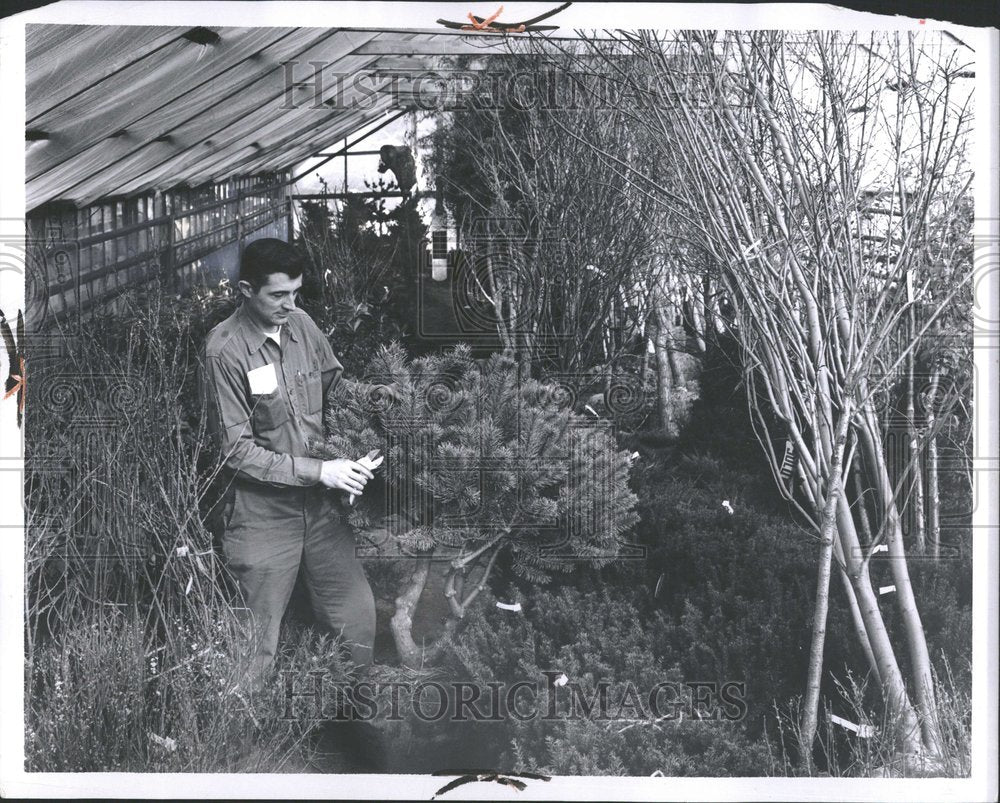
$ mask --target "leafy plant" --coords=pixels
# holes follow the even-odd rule
[[[411,327],[412,306],[410,300],[415,275],[423,263],[425,227],[413,199],[388,209],[385,199],[349,196],[335,212],[326,201],[302,201],[296,243],[305,257],[306,267],[301,304],[328,336],[338,356],[347,364],[368,360],[379,345],[394,339],[405,339]],[[389,188],[381,179],[375,184],[366,183],[366,190],[383,191]],[[330,188],[320,179],[324,192]]]

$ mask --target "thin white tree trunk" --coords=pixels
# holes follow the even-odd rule
[[[879,675],[878,666],[859,607],[857,598],[849,576],[842,562],[842,550],[838,550],[839,573],[847,600],[848,606],[855,632],[872,675],[877,679]]]
[[[918,554],[926,554],[926,530],[924,514],[924,494],[922,464],[922,445],[916,418],[915,389],[914,375],[915,367],[915,358],[914,349],[907,358],[906,403],[907,430],[909,446],[909,460],[908,469],[913,494],[912,513],[914,525],[914,545]],[[913,314],[911,309],[911,338],[915,333],[915,326],[912,321]]]
[[[927,458],[928,512],[928,523],[929,539],[934,559],[940,558],[940,504],[938,470],[938,453],[936,433],[935,429],[937,422],[936,402],[941,373],[940,368],[935,367],[932,373],[926,401]]]
[[[907,636],[915,700],[921,719],[920,723],[925,747],[934,754],[940,753],[941,746],[936,711],[936,705],[931,664],[924,631],[910,580],[902,534],[902,525],[895,500],[887,466],[881,449],[875,447],[878,428],[877,419],[869,403],[859,429],[862,441],[866,446],[866,457],[870,457],[869,466],[873,483],[879,494],[883,509],[883,524],[897,603]]]
[[[880,684],[891,722],[896,726],[901,745],[906,752],[918,753],[921,743],[921,731],[917,713],[908,696],[905,683],[872,586],[867,562],[862,561],[862,552],[849,506],[841,495],[838,505],[838,526],[843,543],[848,575],[858,603],[858,607],[874,658]]]
[[[694,332],[693,339],[695,348],[699,354],[704,354],[706,350],[706,338],[704,307],[700,300],[700,294],[698,290],[698,283],[687,279],[687,308],[690,315],[690,324]]]
[[[677,435],[678,429],[673,401],[674,377],[670,362],[671,336],[666,319],[670,312],[664,308],[662,300],[658,300],[654,307],[654,355],[656,363],[658,397],[661,425],[665,434],[672,437]]]
[[[837,564],[844,591],[856,636],[861,647],[872,675],[876,679],[880,678],[880,674],[878,666],[858,603],[857,597],[851,582],[848,572],[843,543],[845,539],[839,533],[834,541],[834,558]],[[804,476],[802,490],[814,505],[816,497],[807,480]],[[866,543],[870,543],[870,534]]]
[[[841,476],[844,450],[850,418],[850,410],[842,411],[835,439],[827,486],[827,495],[823,506],[820,533],[821,544],[814,616],[807,674],[806,692],[800,729],[800,754],[807,769],[812,772],[812,747],[816,735],[828,612],[830,582],[835,540],[837,536],[837,502],[842,493]]]
[[[861,480],[861,472],[855,468],[852,472],[856,497],[855,508],[858,521],[860,525],[865,545],[871,544],[872,539],[872,533],[867,506],[867,502]]]

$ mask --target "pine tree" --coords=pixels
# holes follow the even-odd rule
[[[432,560],[447,560],[445,591],[451,614],[444,635],[452,631],[487,584],[503,551],[511,572],[538,584],[584,560],[600,565],[615,559],[636,519],[634,495],[628,487],[628,456],[618,448],[611,427],[572,413],[556,387],[521,375],[513,357],[498,353],[484,360],[474,360],[468,347],[461,344],[445,353],[409,360],[397,344],[379,351],[367,367],[366,379],[373,383],[396,383],[401,397],[390,405],[373,384],[342,382],[331,392],[326,409],[327,440],[316,452],[321,456],[360,456],[377,447],[385,454],[386,503],[380,505],[362,496],[350,518],[361,531],[386,530],[396,554],[413,562],[413,571],[397,598],[392,628],[400,658],[409,666],[418,666],[429,655],[414,643],[411,632],[414,611],[426,584]]]

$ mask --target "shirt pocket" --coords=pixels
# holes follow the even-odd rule
[[[309,413],[317,413],[321,411],[323,404],[323,395],[322,372],[318,369],[306,371],[305,378],[306,408]]]
[[[286,406],[279,389],[278,389],[268,394],[259,394],[251,396],[253,426],[255,431],[269,431],[279,428],[288,421],[288,414]]]

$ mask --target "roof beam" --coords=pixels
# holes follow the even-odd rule
[[[405,32],[422,36],[433,36],[443,40],[449,37],[465,39],[509,39],[513,41],[529,38],[526,34],[518,34],[506,33],[496,30],[466,31],[455,29],[448,29],[441,27],[432,28],[406,28]],[[349,30],[383,32],[401,32],[397,29],[362,27],[351,27]],[[572,35],[562,36],[546,33],[544,38],[550,40],[578,41],[578,37]],[[540,38],[536,36],[532,38]]]
[[[385,190],[387,191],[341,192],[294,194],[290,196],[293,201],[337,200],[341,200],[361,198],[399,198],[412,196],[420,198],[422,195],[419,190],[405,195],[401,190]]]
[[[377,63],[378,71],[382,72],[421,73],[435,70],[444,66],[439,58],[423,58],[408,56],[386,56],[379,59]]]
[[[366,106],[357,104],[368,99],[358,90],[352,88],[343,95],[344,107],[319,110],[307,108],[293,115],[289,112],[269,120],[247,131],[246,136],[263,143],[259,148],[249,151],[242,147],[238,149],[242,154],[239,160],[226,165],[226,173],[233,173],[250,165],[270,158],[274,152],[302,146],[305,151],[314,150],[319,138],[320,134],[335,125],[341,125],[346,121],[353,122],[370,119],[386,112],[394,104],[391,99],[384,100],[375,99]],[[185,180],[204,173],[204,162],[193,167],[184,169],[180,175]],[[345,61],[352,62],[361,57],[351,56]],[[217,164],[220,159],[215,159],[208,164]],[[233,145],[245,145],[242,141]],[[224,153],[223,158],[232,158]]]
[[[369,156],[380,155],[380,150],[359,150],[357,151],[351,151],[346,153],[340,152],[335,154],[325,153],[317,153],[309,155],[313,158],[321,158],[335,155],[340,156]]]
[[[141,190],[143,182],[150,180],[169,186],[164,182],[198,184],[220,177],[273,169],[277,166],[284,167],[308,156],[320,142],[335,141],[365,125],[392,108],[392,100],[386,99],[368,110],[351,113],[341,110],[328,113],[323,117],[305,117],[290,135],[272,140],[262,147],[254,148],[244,140],[236,141],[226,148],[204,154],[201,159],[178,172],[173,172],[177,161],[172,161],[167,169],[161,169],[151,176],[146,176],[122,187],[120,192],[127,194]],[[270,130],[280,130],[289,126],[285,120],[279,120]],[[267,140],[259,132],[255,135]],[[328,134],[333,129],[336,135]]]
[[[352,115],[335,120],[332,124],[319,131],[308,131],[295,143],[287,146],[279,152],[256,160],[249,167],[255,170],[270,171],[290,168],[309,158],[320,143],[336,142],[358,132],[374,123],[379,123],[356,137],[347,145],[348,149],[378,132],[405,114],[409,110],[397,108],[388,100],[371,111]],[[331,154],[326,154],[320,162],[311,165],[293,180],[312,172],[335,157],[343,155],[343,147]]]
[[[377,126],[369,130],[349,143],[347,142],[342,150],[346,152],[355,145],[371,136],[392,123],[407,113],[406,110],[402,110],[384,120]],[[337,155],[336,153],[327,157],[323,161],[316,165],[312,165],[306,170],[290,178],[290,183],[296,181],[308,172],[311,172],[324,164]]]
[[[412,57],[417,56],[499,55],[509,55],[514,52],[507,48],[503,40],[490,42],[482,40],[480,45],[461,41],[380,39],[368,43],[358,48],[355,53],[359,55],[386,55]]]

